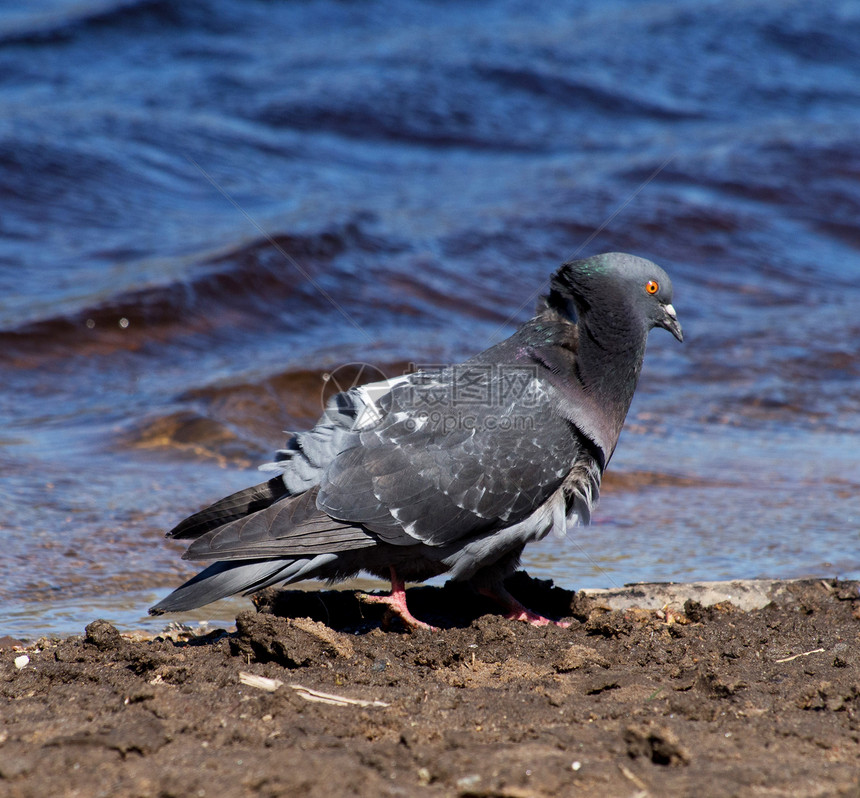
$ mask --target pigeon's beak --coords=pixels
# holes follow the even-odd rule
[[[663,316],[656,322],[656,325],[670,331],[679,342],[683,342],[683,332],[680,324],[677,318],[677,314],[672,304],[667,303],[662,305]]]

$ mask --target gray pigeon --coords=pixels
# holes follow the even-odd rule
[[[506,590],[502,581],[515,570],[525,545],[576,523],[587,524],[598,494],[602,474],[612,455],[639,379],[649,331],[659,325],[684,340],[672,301],[671,280],[657,264],[628,254],[613,253],[565,263],[554,275],[538,313],[509,338],[459,365],[428,369],[336,394],[313,430],[295,434],[267,468],[275,473],[268,482],[240,491],[189,517],[166,536],[193,540],[183,558],[216,561],[149,610],[151,614],[189,610],[227,596],[311,578],[339,581],[363,571],[392,580],[392,595],[366,597],[385,604],[410,627],[428,627],[408,612],[403,584],[442,574],[471,583],[478,592],[496,599],[511,617],[542,625],[551,622],[527,609]]]

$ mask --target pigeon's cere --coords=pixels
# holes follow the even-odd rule
[[[604,470],[614,450],[640,375],[649,330],[658,325],[682,340],[668,275],[653,262],[616,252],[564,264],[551,278],[550,289],[537,314],[506,340],[459,365],[411,374],[336,394],[313,430],[293,436],[268,469],[274,474],[269,481],[227,497],[183,521],[167,536],[193,540],[184,558],[216,561],[150,610],[151,614],[187,610],[232,595],[305,579],[342,580],[363,571],[392,580],[392,596],[380,598],[410,626],[427,626],[408,613],[403,584],[441,574],[471,582],[477,591],[497,599],[513,618],[549,623],[524,607],[502,586],[528,543],[577,523],[588,524]]]

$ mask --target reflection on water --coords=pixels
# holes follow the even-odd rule
[[[569,256],[621,249],[655,259],[672,274],[687,341],[680,347],[659,329],[652,334],[639,392],[606,481],[594,526],[527,549],[527,569],[569,587],[604,586],[639,580],[802,575],[860,577],[860,458],[860,318],[860,85],[856,80],[860,9],[852,3],[557,3],[538,10],[515,2],[434,4],[279,4],[214,0],[183,4],[61,1],[0,12],[0,518],[5,558],[0,594],[1,635],[79,630],[97,614],[138,626],[151,602],[191,571],[161,534],[188,512],[260,478],[253,469],[283,442],[282,430],[303,428],[319,415],[323,374],[346,362],[369,362],[393,377],[410,364],[458,361],[496,341],[529,314],[548,274]],[[200,618],[230,618],[245,603],[203,610]]]

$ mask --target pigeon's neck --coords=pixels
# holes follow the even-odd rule
[[[558,392],[560,412],[602,451],[601,467],[608,463],[616,444],[631,403],[641,369],[645,348],[646,334],[634,335],[629,331],[600,329],[598,333],[580,316],[578,325],[544,313],[522,329],[525,338],[529,341],[528,356],[545,369],[544,374]]]
[[[580,318],[579,326],[577,365],[577,376],[588,394],[596,400],[608,406],[619,433],[627,414],[640,376],[646,347],[647,333],[639,330],[599,327],[596,331],[587,318]]]

